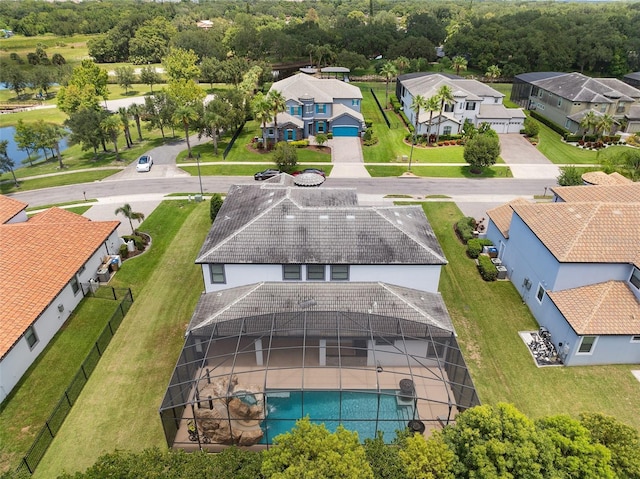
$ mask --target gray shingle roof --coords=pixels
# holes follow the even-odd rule
[[[270,89],[280,91],[286,99],[298,99],[304,97],[310,97],[314,98],[315,103],[331,103],[336,99],[362,99],[362,94],[359,88],[355,86],[337,79],[321,79],[300,73],[274,83]]]
[[[275,185],[236,185],[232,187],[199,253],[196,263],[255,264],[410,264],[446,264],[446,260],[435,235],[423,211],[419,206],[371,207],[357,206],[356,190],[323,188],[307,189]]]
[[[500,119],[509,120],[515,118],[527,118],[521,108],[507,108],[502,104],[481,104],[479,110],[477,117],[479,119]]]
[[[592,103],[611,103],[615,100],[619,100],[629,102],[640,99],[640,90],[633,87],[617,79],[609,78],[591,78],[579,73],[570,73],[549,78],[530,82],[545,90],[571,101],[576,101]]]
[[[399,80],[404,87],[410,92],[412,96],[421,95],[427,98],[435,95],[440,87],[444,85],[448,86],[455,92],[455,96],[466,98],[470,101],[479,101],[485,97],[503,98],[504,95],[491,87],[476,80],[470,80],[457,78],[453,78],[440,74],[434,74],[408,78],[400,76]]]
[[[398,335],[402,333],[409,335],[428,334],[424,325],[435,327],[448,332],[453,332],[454,328],[440,293],[430,293],[383,283],[298,283],[264,282],[201,295],[187,330],[209,335],[214,326],[218,325],[220,334],[236,334],[241,332],[226,331],[221,323],[246,318],[252,318],[252,327],[263,329],[255,333],[275,330],[275,335],[293,335],[302,333],[300,326],[294,327],[290,324],[307,320],[307,327],[315,330],[336,329],[338,318],[345,320],[350,318],[355,335],[362,336],[362,331],[384,331],[385,327],[390,327],[389,334]],[[396,323],[388,321],[389,317],[416,322],[415,331],[398,331]],[[246,334],[251,334],[246,325],[241,331]],[[229,324],[228,327],[239,329],[238,325]]]

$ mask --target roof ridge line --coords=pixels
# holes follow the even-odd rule
[[[610,280],[605,282],[606,286],[604,287],[596,305],[591,309],[591,312],[586,319],[582,326],[583,330],[589,325],[604,301],[604,299],[612,289],[614,281]]]
[[[422,309],[418,307],[414,304],[408,301],[397,293],[391,288],[389,284],[381,282],[378,282],[379,285],[391,294],[407,305],[409,307],[414,310],[420,314],[424,317],[429,319],[432,323],[437,325],[441,329],[447,331],[451,330],[449,328],[441,324],[441,322],[437,320],[432,316]],[[420,291],[421,294],[426,293],[425,291]],[[428,293],[430,294],[439,294],[437,293]]]
[[[569,245],[569,246],[564,255],[565,258],[570,255],[576,243],[581,240],[584,233],[588,226],[591,222],[597,210],[600,210],[601,204],[594,202],[595,209],[591,211],[590,217],[588,221],[584,221],[582,227],[577,231]],[[574,203],[569,203],[573,205],[582,203],[583,204],[586,202],[578,202]]]
[[[420,245],[425,249],[431,252],[436,257],[443,261],[446,265],[447,261],[446,259],[438,254],[431,248],[418,239],[412,234],[399,226],[392,221],[381,214],[380,209],[392,209],[389,207],[379,207],[373,206],[372,208],[378,215],[415,242]],[[418,205],[405,205],[408,206],[415,206],[418,211],[422,211]],[[402,206],[393,206],[396,208],[402,208]],[[427,221],[428,224],[428,218]]]

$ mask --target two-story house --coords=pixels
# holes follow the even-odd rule
[[[380,207],[359,206],[355,190],[325,188],[311,189],[294,187],[286,174],[257,185],[235,185],[230,189],[196,260],[202,267],[205,288],[187,328],[184,346],[159,411],[169,448],[218,450],[221,445],[269,446],[275,436],[291,429],[304,415],[333,429],[339,424],[358,432],[361,441],[383,431],[386,442],[392,441],[396,429],[410,428],[421,433],[451,422],[457,413],[480,403],[456,340],[453,325],[437,288],[441,267],[447,262],[422,209],[417,206]]]
[[[64,324],[83,297],[82,284],[94,279],[105,255],[117,254],[120,243],[117,233],[118,221],[93,221],[73,213],[57,208],[52,208],[27,219],[26,204],[0,194],[0,401],[4,400],[45,347]]]
[[[400,102],[404,113],[412,124],[416,124],[416,114],[413,108],[413,99],[419,95],[426,99],[437,96],[439,89],[443,86],[449,87],[453,94],[454,100],[445,104],[442,115],[440,111],[432,112],[421,109],[417,124],[417,134],[422,135],[434,135],[438,133],[442,135],[459,134],[466,119],[470,120],[476,128],[483,123],[487,123],[498,133],[519,133],[524,125],[525,114],[520,108],[506,108],[502,103],[504,95],[487,85],[475,80],[467,79],[454,75],[437,73],[423,72],[400,75],[396,83],[396,95]]]
[[[509,277],[540,325],[548,329],[565,365],[640,363],[640,225],[640,183],[625,184],[554,187],[554,203],[532,204],[522,198],[488,211],[489,223],[486,235],[498,246],[498,254],[507,270]]]
[[[267,141],[272,141],[277,137],[278,141],[299,140],[321,133],[332,133],[334,137],[345,136],[356,137],[360,135],[364,128],[364,119],[361,113],[362,94],[359,88],[337,79],[323,79],[300,73],[274,83],[270,89],[281,93],[286,101],[286,110],[278,114],[275,120],[266,125],[266,135]]]
[[[536,72],[517,75],[512,86],[511,100],[527,109],[534,110],[549,120],[573,133],[581,131],[580,122],[589,111],[593,111],[597,116],[610,115],[619,122],[626,118],[628,132],[640,131],[640,90],[620,80],[613,78],[591,78],[579,73]]]

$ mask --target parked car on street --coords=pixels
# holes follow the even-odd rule
[[[282,173],[278,170],[274,169],[267,169],[260,172],[255,173],[254,175],[254,179],[259,181],[268,179],[276,176]]]
[[[323,170],[314,168],[309,168],[294,172],[293,171],[292,176],[296,176],[305,173],[314,173],[319,175],[323,177],[325,177],[325,173]]]
[[[136,166],[136,171],[139,172],[149,172],[153,163],[152,157],[148,155],[142,155],[138,160]]]

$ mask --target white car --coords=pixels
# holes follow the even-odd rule
[[[136,166],[136,171],[139,172],[149,172],[153,163],[152,157],[147,155],[142,155],[138,160]]]

